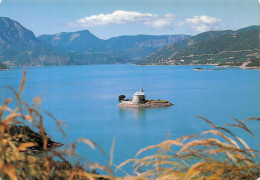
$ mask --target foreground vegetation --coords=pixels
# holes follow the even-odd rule
[[[84,143],[92,148],[101,149],[96,143],[90,140],[81,138],[76,142],[63,149],[51,149],[47,147],[50,142],[50,138],[46,135],[43,123],[44,117],[40,109],[41,98],[35,97],[31,105],[21,100],[21,95],[25,82],[25,75],[18,91],[12,89],[18,102],[18,107],[12,110],[9,106],[13,99],[7,99],[0,107],[0,173],[1,179],[91,179],[172,179],[176,180],[201,179],[248,179],[246,180],[256,179],[260,176],[259,151],[250,148],[245,141],[229,130],[227,127],[236,127],[248,133],[252,138],[256,138],[246,125],[247,121],[254,121],[259,122],[260,118],[255,117],[240,121],[234,118],[235,124],[228,124],[223,127],[218,127],[208,120],[202,117],[198,117],[206,122],[211,126],[211,130],[205,131],[198,135],[185,136],[174,140],[169,139],[159,144],[143,148],[139,151],[134,159],[130,159],[117,166],[116,170],[122,169],[127,163],[133,163],[134,168],[133,175],[127,175],[124,177],[115,177],[112,167],[113,163],[113,145],[110,151],[110,157],[107,165],[103,165],[96,163],[87,163],[86,167],[79,165],[74,165],[68,162],[68,158],[76,155],[75,150],[78,143]],[[25,124],[30,126],[34,130],[39,132],[37,137],[42,139],[39,141],[33,141],[30,137],[33,132],[29,133],[14,133],[13,127],[25,126]],[[42,153],[39,155],[28,153],[28,149],[39,145]],[[58,121],[50,114],[46,112],[45,116],[51,116],[62,134],[66,136],[62,130],[62,122]],[[106,172],[107,176],[98,175],[96,171],[90,169],[95,169]],[[146,156],[141,156],[145,152],[151,155]]]

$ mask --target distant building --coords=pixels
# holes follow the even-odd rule
[[[145,95],[142,88],[141,87],[140,91],[137,91],[133,96],[133,100],[131,100],[135,103],[144,103],[145,101]]]
[[[131,100],[124,100],[124,98],[122,99],[120,99],[121,104],[140,104],[145,103],[146,99],[145,101],[145,95],[142,88],[141,87],[140,91],[138,91],[133,95],[133,99]]]

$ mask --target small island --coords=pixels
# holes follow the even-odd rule
[[[147,100],[145,99],[145,95],[142,88],[133,95],[133,100],[125,99],[125,95],[121,95],[119,96],[119,100],[120,104],[118,105],[119,107],[130,108],[153,108],[166,107],[174,105],[168,101],[164,100]]]
[[[198,71],[202,71],[204,69],[202,68],[196,68],[193,70]]]
[[[12,70],[4,64],[0,62],[0,70]]]

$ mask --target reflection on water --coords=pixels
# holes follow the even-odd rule
[[[133,119],[143,119],[145,118],[147,109],[145,108],[124,108],[120,107],[119,110],[119,115],[121,118],[125,117],[129,117],[129,113],[130,114],[135,118]]]

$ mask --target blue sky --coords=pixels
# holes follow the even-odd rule
[[[105,39],[116,36],[123,35],[150,34],[156,35],[169,34],[188,34],[193,35],[210,30],[216,30],[237,29],[248,26],[259,24],[259,2],[256,0],[0,0],[0,17],[9,17],[19,22],[28,29],[32,30],[36,35],[51,34],[62,32],[70,32],[88,29],[95,35],[100,38]]]

